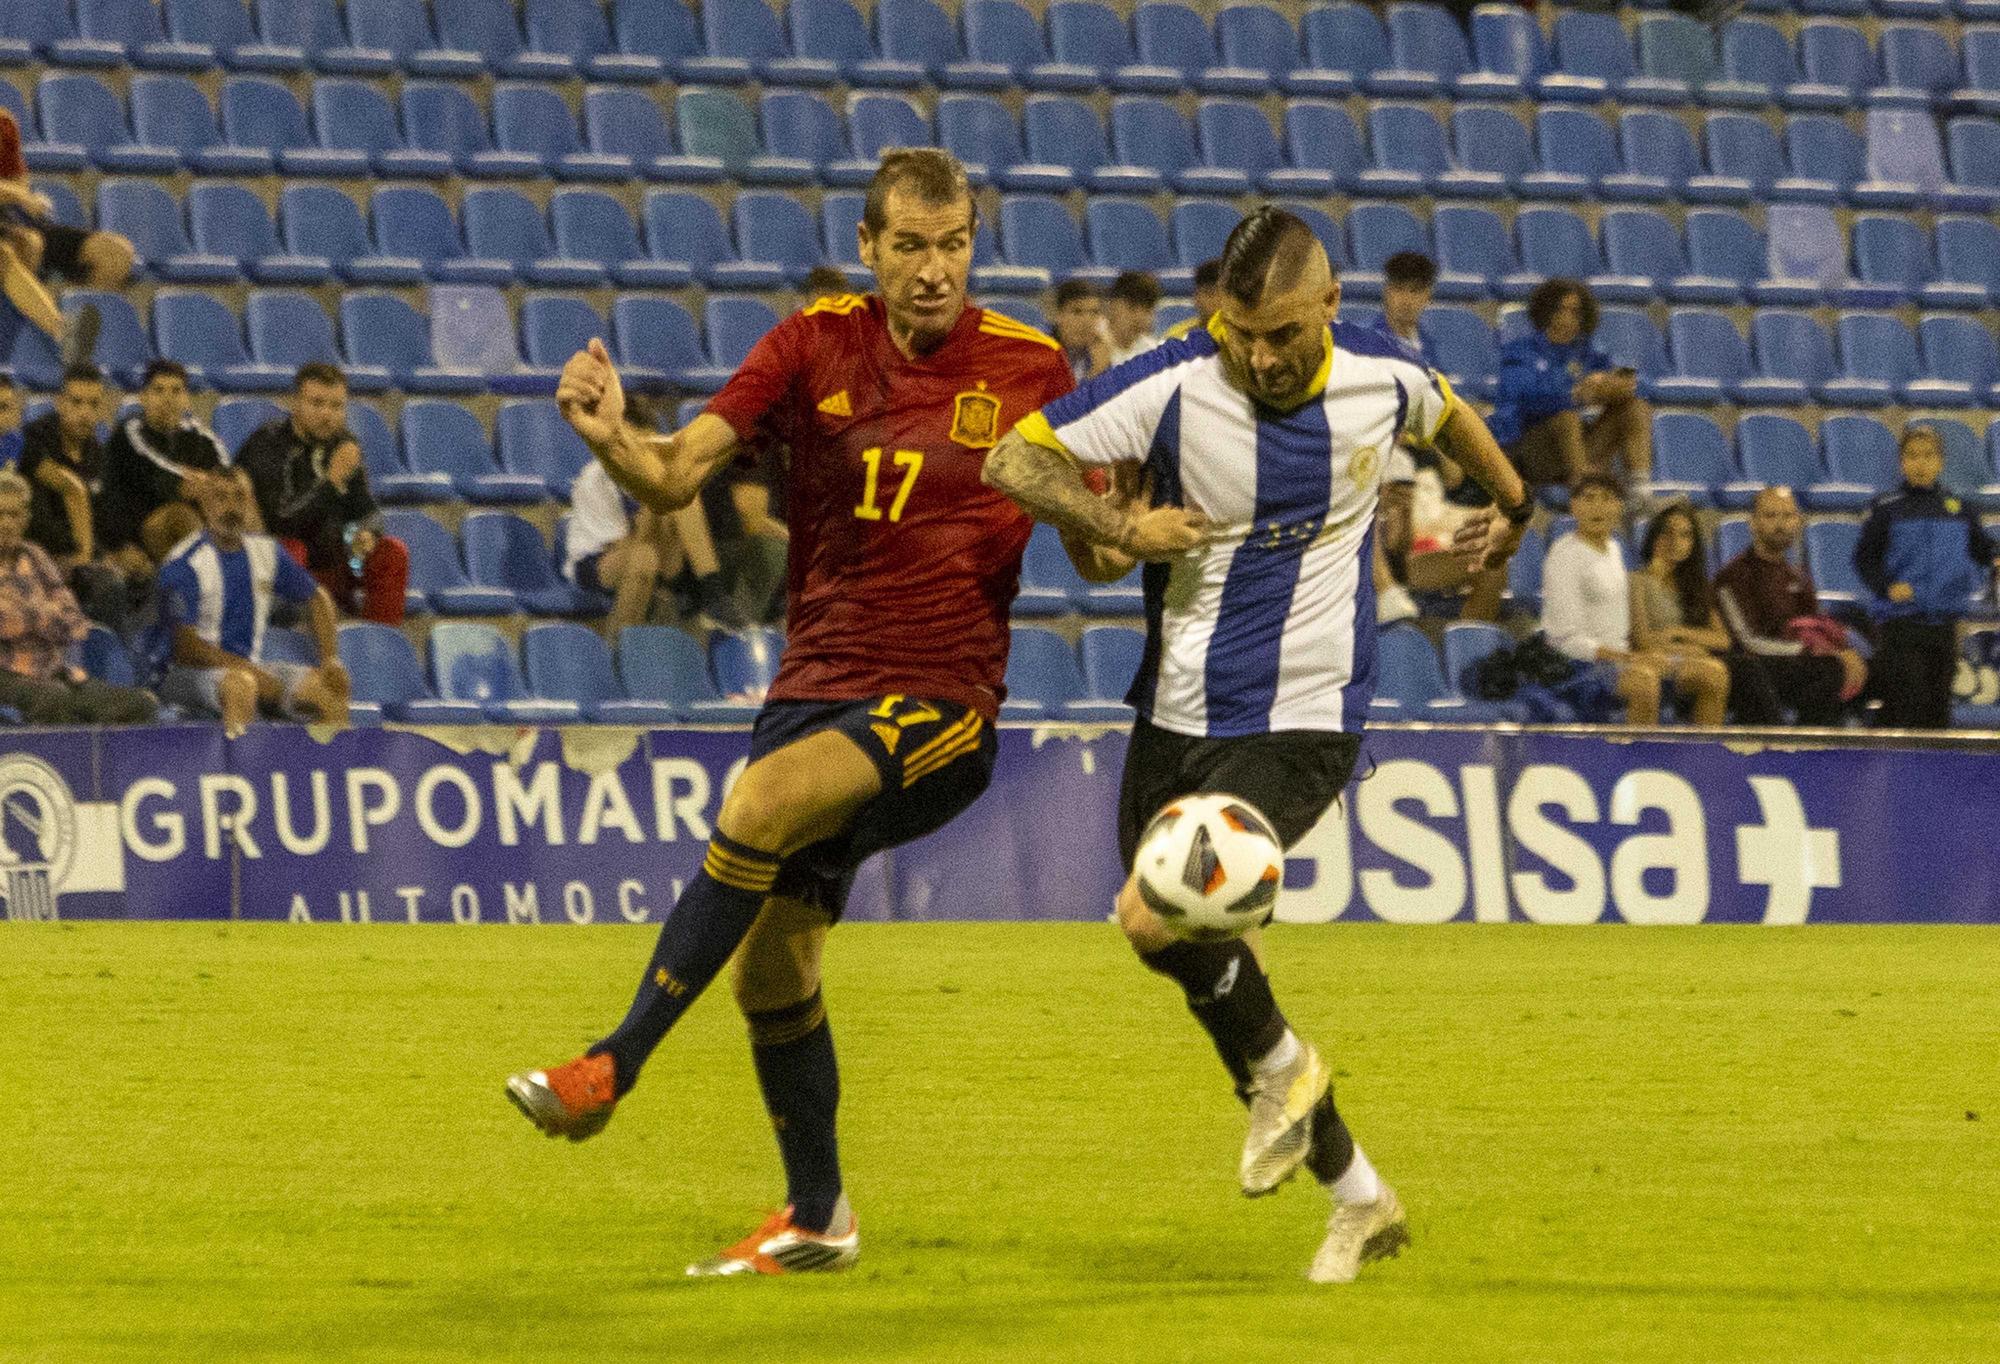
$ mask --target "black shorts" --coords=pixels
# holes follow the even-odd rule
[[[43,273],[57,275],[72,282],[81,282],[83,271],[80,255],[83,244],[89,235],[88,231],[53,222],[40,222],[35,225],[43,238],[44,244],[41,269]]]
[[[1334,731],[1285,731],[1230,738],[1197,738],[1162,729],[1141,718],[1134,723],[1121,783],[1118,825],[1121,865],[1129,871],[1141,836],[1156,814],[1173,799],[1201,792],[1238,796],[1264,815],[1287,850],[1307,834],[1344,791],[1358,758],[1361,735]]]
[[[574,566],[573,582],[579,587],[589,591],[615,595],[615,589],[602,581],[600,570],[606,551],[602,551],[580,558]]]
[[[989,784],[997,754],[995,727],[978,712],[956,703],[897,696],[857,701],[777,701],[765,703],[754,725],[750,750],[751,761],[819,731],[833,729],[849,736],[875,763],[884,784],[881,792],[862,806],[844,832],[793,853],[781,865],[772,894],[795,898],[823,910],[833,920],[840,918],[857,869],[869,856],[934,832],[970,806]]]

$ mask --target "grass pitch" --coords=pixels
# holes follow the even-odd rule
[[[1295,1024],[1335,1058],[1349,1121],[1412,1211],[1415,1246],[1346,1289],[1304,1283],[1326,1206],[1309,1182],[1252,1203],[1233,1190],[1242,1121],[1207,1045],[1167,983],[1144,975],[1108,925],[844,926],[832,940],[827,991],[844,1070],[843,1149],[865,1236],[862,1264],[845,1278],[689,1283],[682,1266],[742,1234],[783,1190],[737,1016],[718,990],[672,1036],[604,1136],[579,1146],[542,1139],[501,1098],[508,1070],[562,1059],[620,1015],[653,936],[647,929],[11,925],[0,926],[0,1035],[7,1039],[8,1137],[0,1153],[0,1361],[469,1360],[1563,1360],[1978,1361],[2000,1357],[2000,932],[1973,929],[1287,928],[1268,940],[1277,986]]]

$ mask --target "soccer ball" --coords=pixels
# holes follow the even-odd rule
[[[1229,939],[1270,921],[1283,875],[1284,852],[1267,819],[1247,802],[1229,794],[1197,794],[1172,801],[1155,817],[1142,836],[1135,859],[1138,889],[1144,903],[1180,938],[1211,943]]]

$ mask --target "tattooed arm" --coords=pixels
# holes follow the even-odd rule
[[[1113,550],[1133,560],[1170,560],[1203,541],[1207,521],[1198,510],[1173,507],[1152,507],[1134,510],[1093,493],[1085,484],[1075,460],[1060,451],[1029,442],[1016,430],[1005,436],[984,461],[982,481],[1010,497],[1032,517],[1053,525],[1076,543]]]

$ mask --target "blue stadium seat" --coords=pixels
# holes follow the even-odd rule
[[[1034,529],[1023,554],[1019,589],[1012,607],[1013,615],[1027,617],[1062,616],[1078,609],[1088,585],[1075,571],[1053,527],[1039,523]]]
[[[1241,218],[1241,212],[1232,204],[1206,200],[1191,200],[1175,204],[1170,218],[1171,234],[1177,259],[1190,271],[1206,260],[1220,257],[1227,239]]]
[[[313,117],[322,148],[362,153],[371,167],[381,175],[439,179],[448,178],[456,168],[452,157],[440,151],[408,147],[395,110],[373,84],[363,80],[326,78],[314,82],[312,99]]]
[[[232,146],[225,142],[206,96],[185,76],[147,75],[134,78],[131,91],[132,114],[137,141],[145,147],[170,150],[184,167],[202,174],[271,174],[275,161],[267,149]]]
[[[374,238],[385,256],[420,262],[428,279],[444,283],[505,285],[513,280],[512,266],[504,260],[470,258],[451,210],[433,189],[413,186],[392,186],[376,190],[370,203]]]
[[[641,366],[648,367],[676,386],[703,392],[714,392],[729,375],[709,364],[696,323],[681,304],[668,298],[645,296],[621,296],[612,306],[613,352],[627,373]]]
[[[511,511],[480,511],[468,514],[460,528],[468,574],[474,584],[509,591],[530,615],[574,615],[605,608],[600,594],[589,593],[561,578],[540,531]]]
[[[676,259],[687,262],[696,278],[711,286],[741,288],[775,288],[783,285],[784,271],[776,261],[741,260],[715,205],[694,191],[654,190],[647,193],[642,211],[647,237],[657,259],[664,244],[670,247]]]
[[[705,332],[711,358],[718,366],[732,371],[741,366],[751,349],[777,322],[778,318],[769,305],[755,298],[710,294],[705,303]]]
[[[783,636],[769,627],[754,627],[740,632],[717,631],[709,639],[710,666],[718,689],[725,697],[762,697],[775,679],[783,648]]]
[[[1400,68],[1391,53],[1389,36],[1372,10],[1343,1],[1339,3],[1309,7],[1301,18],[1300,35],[1308,70],[1294,73],[1293,83],[1310,82],[1310,93],[1334,97],[1345,93],[1344,87],[1356,87],[1374,96],[1407,96],[1435,92],[1435,77],[1427,72]],[[1271,29],[1270,44],[1282,53],[1278,30]]]
[[[1099,73],[1092,67],[1055,61],[1048,50],[1038,20],[1017,0],[969,0],[959,9],[967,55],[970,61],[1005,68],[1012,82],[1033,90],[1089,92],[1099,84]]]
[[[280,245],[277,232],[260,198],[243,186],[231,183],[198,183],[190,188],[186,206],[194,246],[198,253],[236,260],[245,274],[258,283],[291,284],[322,284],[332,277],[331,259],[290,252]]]
[[[520,671],[513,647],[495,627],[481,622],[446,621],[433,626],[428,643],[431,676],[441,698],[476,704],[489,722],[517,724],[548,724],[581,719],[581,709],[573,702],[531,698]]]
[[[1012,115],[992,96],[968,92],[942,95],[937,104],[938,143],[959,158],[975,186],[990,184],[1009,190],[1065,191],[1075,186],[1075,172],[1066,166],[1030,163],[1022,145],[1020,133]]]
[[[186,365],[194,382],[207,383],[226,393],[280,391],[290,387],[291,374],[253,365],[244,348],[237,320],[224,303],[206,293],[174,289],[160,291],[154,298],[152,316],[157,353]]]
[[[1134,45],[1142,63],[1177,73],[1181,84],[1202,94],[1221,95],[1239,94],[1254,95],[1269,92],[1272,82],[1267,71],[1224,66],[1207,20],[1184,4],[1166,1],[1138,4],[1133,13]]]
[[[1368,164],[1361,138],[1345,109],[1336,102],[1313,99],[1288,100],[1284,115],[1284,137],[1287,159],[1295,170],[1328,177],[1336,189],[1353,189]]]
[[[1830,182],[1805,181],[1792,175],[1777,133],[1759,116],[1741,113],[1710,114],[1704,128],[1704,141],[1710,173],[1696,182],[1700,202],[1734,204],[1775,200],[1833,202],[1839,194]]]
[[[316,71],[335,74],[382,75],[393,70],[393,55],[379,48],[356,46],[351,40],[335,0],[255,0],[258,28],[265,42],[282,50],[298,52]]]
[[[742,83],[751,77],[747,64],[727,57],[709,56],[696,13],[679,0],[662,0],[658,3],[612,5],[613,36],[618,52],[657,60],[669,75],[681,81],[716,84]]]
[[[1104,126],[1090,106],[1073,96],[1030,95],[1024,107],[1023,124],[1027,155],[1033,162],[1067,167],[1079,183],[1096,192],[1150,193],[1161,189],[1164,182],[1158,170],[1119,163],[1110,150]]]
[[[222,125],[229,142],[270,151],[281,170],[288,174],[365,177],[370,169],[368,153],[357,150],[330,149],[315,142],[305,110],[290,90],[276,81],[262,76],[234,76],[223,84],[220,105]]]
[[[1917,224],[1902,215],[1860,214],[1852,221],[1850,234],[1855,275],[1869,293],[1852,301],[1863,306],[1894,307],[1920,298],[1932,306],[1979,308],[1984,303],[1984,292],[1946,283],[1934,283],[1936,271],[1927,235]]]
[[[1729,563],[1751,548],[1752,539],[1747,515],[1734,515],[1720,518],[1715,525],[1715,534],[1711,554],[1716,569]],[[1800,557],[1795,550],[1792,557],[1796,559]]]
[[[291,184],[278,199],[278,225],[283,236],[285,258],[325,264],[327,272],[351,284],[423,284],[425,263],[411,256],[386,256],[378,251],[357,204],[345,192],[327,184]]]
[[[1889,313],[1843,313],[1837,325],[1842,368],[1839,377],[1824,387],[1827,401],[1857,406],[1883,405],[1898,401],[1918,406],[1959,408],[1985,398],[1952,381],[1925,377],[1915,338],[1901,320]]]
[[[1349,248],[1345,256],[1353,268],[1343,270],[1342,281],[1345,290],[1358,299],[1379,298],[1382,286],[1382,266],[1389,256],[1406,251],[1433,254],[1428,233],[1416,217],[1400,205],[1361,203],[1353,206],[1347,216]]]
[[[385,368],[348,364],[337,343],[331,318],[309,294],[288,290],[252,290],[246,303],[244,318],[252,358],[280,388],[290,388],[294,372],[303,364],[315,362],[344,366],[350,389],[358,393],[382,392],[389,387],[390,377]]]
[[[1282,92],[1291,95],[1339,98],[1351,92],[1354,82],[1348,67],[1329,69],[1308,63],[1302,56],[1299,37],[1287,15],[1259,4],[1237,4],[1223,8],[1215,18],[1215,38],[1224,66],[1261,73]],[[1385,95],[1415,93],[1406,87],[1391,84],[1370,88],[1370,93]],[[1344,32],[1342,52],[1357,50]]]
[[[154,278],[173,283],[229,283],[240,278],[240,264],[233,258],[195,254],[182,224],[181,208],[159,184],[148,180],[106,180],[100,183],[97,196],[97,223],[102,230],[119,233],[132,241],[138,260]]]
[[[692,162],[717,164],[729,179],[761,184],[808,186],[816,179],[816,165],[806,160],[768,155],[758,132],[756,118],[747,101],[729,91],[683,89],[676,98],[676,121],[680,150]]]
[[[58,58],[73,61],[78,54],[88,54],[89,64],[103,64],[99,58],[109,56],[113,65],[128,61],[145,70],[205,71],[215,66],[216,52],[205,44],[168,39],[158,0],[76,0],[78,33],[81,41],[57,52]]]
[[[1001,243],[1007,260],[1017,265],[1045,270],[1056,283],[1076,276],[1107,283],[1116,273],[1107,265],[1093,265],[1085,252],[1081,229],[1060,200],[1042,195],[1005,195],[1001,201],[999,226]]]
[[[1691,210],[1686,219],[1690,267],[1699,279],[1724,281],[1756,303],[1809,304],[1819,300],[1819,285],[1807,281],[1767,279],[1768,252],[1764,235],[1738,212],[1715,209]]]
[[[558,500],[567,501],[573,482],[591,458],[588,449],[560,415],[553,401],[517,400],[501,404],[495,424],[497,454],[502,469],[510,473],[540,478]]]
[[[507,0],[432,0],[433,15],[444,46],[477,54],[486,70],[493,74],[537,80],[559,80],[576,74],[574,62],[566,54],[528,51],[515,9]]]
[[[1630,36],[1614,14],[1567,9],[1558,12],[1553,32],[1556,74],[1544,80],[1543,98],[1587,103],[1610,96],[1629,102],[1672,102],[1664,97],[1672,93],[1651,86],[1639,79]],[[1545,88],[1553,83],[1565,87],[1562,95],[1552,94]]]
[[[1742,486],[1725,493],[1724,506],[1748,509],[1753,504],[1756,492],[1766,486],[1791,487],[1801,505],[1812,511],[1849,510],[1865,504],[1875,491],[1871,487],[1831,481],[1822,465],[1814,439],[1801,422],[1787,415],[1757,412],[1741,415],[1735,429],[1737,451],[1745,476]],[[1722,553],[1724,561],[1734,556],[1725,549]]]
[[[1727,201],[1737,192],[1734,183],[1715,181],[1706,175],[1701,156],[1686,125],[1676,115],[1656,110],[1633,110],[1621,115],[1619,130],[1621,148],[1625,163],[1633,174],[1664,184],[1670,198],[1701,202]]]
[[[1589,186],[1579,177],[1541,172],[1528,128],[1509,109],[1487,105],[1459,105],[1452,111],[1452,140],[1456,163],[1464,169],[1498,177],[1503,189],[1520,191],[1538,198],[1574,199],[1586,196]]]
[[[2000,297],[2000,226],[1985,218],[1953,215],[1938,217],[1936,227],[1939,279],[1968,292],[1982,291],[1989,302]]]
[[[968,60],[954,23],[934,0],[878,0],[874,10],[876,40],[886,58],[914,64],[924,69],[932,82],[949,89],[1002,89],[1010,83],[1010,74],[1004,66]]]
[[[1644,308],[1613,306],[1602,307],[1595,340],[1616,365],[1632,367],[1638,376],[1641,395],[1651,397],[1656,381],[1671,369],[1664,340]]]
[[[605,337],[609,330],[603,318],[583,299],[565,295],[529,294],[521,301],[520,326],[524,367],[515,373],[490,377],[493,391],[509,395],[554,396],[562,366],[594,337]]]
[[[588,627],[574,623],[544,622],[529,626],[522,639],[522,657],[530,690],[537,696],[576,703],[584,717],[594,722],[635,725],[667,724],[683,717],[677,706],[661,700],[629,700],[613,668],[611,653],[603,638]]]
[[[1397,703],[1397,713],[1414,718],[1449,721],[1474,719],[1475,705],[1458,697],[1446,678],[1437,653],[1424,633],[1413,625],[1405,624],[1381,629],[1377,639],[1377,686],[1379,698]],[[1479,706],[1477,718],[1496,718],[1489,707]]]
[[[42,75],[35,94],[43,143],[34,169],[80,169],[85,160],[104,170],[168,175],[181,168],[179,156],[173,148],[143,146],[136,143],[121,98],[94,76],[85,74]]]
[[[488,438],[477,417],[458,403],[418,398],[403,404],[399,418],[408,473],[397,480],[384,480],[378,490],[385,499],[447,501],[456,496],[475,503],[533,503],[547,497],[547,487],[538,476],[503,472],[498,468]]]
[[[603,157],[622,158],[641,178],[666,183],[711,183],[723,179],[723,165],[714,158],[687,155],[677,150],[664,112],[647,91],[617,87],[592,87],[585,90],[583,111],[587,139],[592,151]]]
[[[1519,77],[1501,70],[1483,68],[1475,64],[1459,21],[1436,5],[1399,2],[1387,7],[1387,26],[1392,68],[1403,85],[1403,93],[1419,93],[1415,82],[1429,76],[1435,82],[1433,89],[1447,90],[1458,99],[1518,99],[1525,90]],[[1371,81],[1379,89],[1389,73],[1378,70]]]
[[[1085,223],[1093,260],[1100,266],[1119,271],[1144,270],[1159,275],[1175,266],[1165,224],[1151,206],[1142,200],[1107,196],[1093,196],[1085,203]],[[1056,211],[1063,211],[1060,204],[1055,204]]]
[[[810,271],[825,262],[817,226],[805,205],[790,195],[768,191],[748,191],[737,195],[732,210],[736,238],[749,258],[777,263],[790,283],[802,285]]]
[[[1377,167],[1360,173],[1359,186],[1364,192],[1405,193],[1425,189],[1441,197],[1489,198],[1505,193],[1509,183],[1502,174],[1459,166],[1447,145],[1444,129],[1430,110],[1419,105],[1382,103],[1370,112],[1370,137],[1376,151]]]
[[[406,595],[409,611],[429,611],[449,615],[505,614],[517,609],[513,594],[496,588],[475,586],[467,579],[455,535],[437,521],[421,512],[391,508],[383,513],[383,532],[402,540],[408,550],[410,562],[409,584]]]
[[[1191,129],[1171,104],[1150,96],[1120,96],[1114,100],[1110,122],[1112,145],[1119,161],[1156,171],[1168,183],[1185,193],[1240,194],[1250,189],[1250,176],[1242,170],[1202,165]]]
[[[1537,146],[1544,171],[1579,177],[1601,198],[1623,201],[1656,201],[1668,198],[1669,188],[1660,178],[1630,173],[1621,160],[1610,126],[1587,109],[1556,105],[1543,107],[1538,114],[1536,128]]]
[[[1739,397],[1752,375],[1749,354],[1741,334],[1725,312],[1704,309],[1675,308],[1669,316],[1668,337],[1675,370],[1653,384],[1656,400],[1704,405]]]
[[[1854,552],[1859,536],[1859,524],[1853,521],[1813,520],[1805,526],[1805,548],[1806,560],[1823,605],[1854,603],[1865,600],[1869,594],[1854,565]]]
[[[1943,207],[2000,209],[2000,120],[1986,117],[1960,117],[1951,119],[1945,132],[1951,170],[1951,183],[1932,192],[1932,198]]]
[[[1726,438],[1714,419],[1702,413],[1672,411],[1656,413],[1653,419],[1654,465],[1648,491],[1655,497],[1684,497],[1699,507],[1715,506],[1722,488],[1742,481],[1730,458]]]
[[[460,173],[473,178],[529,178],[543,173],[543,158],[530,152],[505,152],[495,149],[485,115],[461,86],[440,81],[420,80],[404,82],[401,93],[402,124],[412,148],[444,155]]]
[[[1130,689],[1142,660],[1145,644],[1144,632],[1130,627],[1111,625],[1093,625],[1085,628],[1080,634],[1078,648],[1087,698],[1106,701],[1121,701]]]
[[[1965,71],[1965,85],[1951,94],[1950,103],[1971,108],[1983,114],[2000,114],[2000,27],[1987,25],[1963,28],[1961,53]]]
[[[1790,110],[1837,110],[1849,107],[1850,93],[1840,88],[1806,79],[1798,62],[1791,39],[1776,24],[1760,19],[1738,18],[1725,25],[1721,41],[1722,70],[1726,78],[1741,89],[1761,91],[1761,104],[1777,103]]]
[[[1857,205],[1895,207],[1925,203],[1935,207],[1954,210],[1989,211],[2000,201],[1995,192],[1977,187],[1959,187],[1949,180],[1937,124],[1929,110],[1909,108],[1869,108],[1865,113],[1865,172],[1869,178],[1848,195]]]
[[[210,421],[211,429],[231,452],[239,452],[244,442],[257,428],[285,415],[275,402],[263,397],[234,397],[223,399],[216,404]]]
[[[851,96],[848,113],[851,140],[856,156],[871,163],[878,160],[883,151],[890,147],[935,145],[936,138],[928,116],[920,111],[911,99],[897,94],[864,93]]]
[[[1120,703],[1086,700],[1087,690],[1075,652],[1063,637],[1050,630],[1033,626],[1015,626],[1012,635],[1005,680],[1008,697],[1002,708],[1003,719],[1054,719],[1084,722],[1121,720],[1130,717],[1130,709]]]
[[[1764,401],[1799,403],[1813,396],[1823,396],[1827,385],[1835,379],[1831,339],[1808,312],[1767,308],[1752,318],[1751,337],[1762,383],[1781,385],[1764,391]]]
[[[1550,207],[1525,209],[1516,216],[1516,231],[1520,258],[1525,273],[1546,277],[1565,276],[1585,279],[1600,302],[1648,303],[1652,293],[1651,281],[1642,277],[1609,274],[1587,224],[1575,213],[1567,208]]]
[[[1697,276],[1691,272],[1678,229],[1657,209],[1623,208],[1607,211],[1599,224],[1608,267],[1614,274],[1651,280],[1655,291],[1672,302],[1730,304],[1740,299],[1740,288],[1732,282],[1714,277]]]
[[[1452,696],[1460,698],[1469,707],[1481,704],[1465,699],[1465,678],[1469,670],[1480,661],[1498,650],[1512,647],[1514,640],[1499,626],[1483,622],[1461,622],[1450,623],[1445,629],[1442,652],[1444,675]],[[1486,702],[1488,710],[1509,718],[1524,718],[1504,704],[1496,706]],[[1537,572],[1535,596],[1539,597],[1539,574]]]
[[[479,724],[485,719],[482,707],[469,703],[439,700],[432,691],[409,639],[397,628],[371,622],[342,622],[338,637],[340,657],[350,675],[352,687],[351,717],[359,724],[379,723],[382,717],[407,722],[438,724]]]
[[[536,164],[561,180],[622,181],[631,179],[636,171],[629,157],[582,147],[574,117],[560,94],[551,87],[521,82],[496,83],[491,104],[494,141],[502,152],[533,157]],[[662,0],[663,8],[674,9],[673,0]]]
[[[831,186],[863,187],[871,180],[877,162],[856,157],[840,117],[821,95],[808,91],[767,90],[761,96],[761,117],[767,150],[775,161],[812,166],[818,179]]]
[[[486,285],[438,285],[430,289],[431,350],[441,368],[487,375],[504,375],[518,370],[521,365],[507,299],[498,288]]]
[[[664,74],[664,64],[656,57],[618,52],[604,8],[597,0],[538,0],[524,7],[526,46],[530,52],[565,56],[575,70],[589,79],[640,82],[658,81]]]
[[[74,18],[70,6],[66,5],[12,6],[0,11],[0,64],[23,65],[54,55],[57,44],[76,38]],[[107,53],[99,59],[99,64],[115,64],[118,58]]]
[[[1104,85],[1119,93],[1177,94],[1186,79],[1181,69],[1142,62],[1124,18],[1110,7],[1095,0],[1054,0],[1046,14],[1051,54],[1057,62],[1093,71],[1094,84]]]
[[[1895,23],[1882,26],[1879,37],[1879,50],[1886,86],[1876,91],[1871,102],[1922,105],[1946,98],[1964,83],[1962,68],[1957,51],[1941,27],[1922,23]]]
[[[1867,95],[1883,84],[1880,69],[1866,33],[1857,25],[1814,18],[1801,25],[1798,36],[1798,51],[1801,70],[1808,82],[1840,92],[1846,108],[1858,106]]]
[[[1204,159],[1210,168],[1239,170],[1248,174],[1261,191],[1319,196],[1333,192],[1334,176],[1326,169],[1289,167],[1276,134],[1262,110],[1249,101],[1233,99],[1203,99],[1197,107],[1196,124]]]
[[[622,629],[618,643],[617,669],[625,693],[635,700],[666,705],[687,718],[714,721],[746,721],[755,717],[758,708],[755,703],[723,701],[717,692],[703,644],[682,630],[668,626],[633,626]]]
[[[1785,141],[1794,179],[1778,182],[1779,197],[1826,203],[1838,201],[1884,207],[1911,207],[1918,201],[1913,186],[1866,183],[1865,158],[1862,142],[1840,117],[1828,114],[1798,114],[1788,118]],[[1824,191],[1830,185],[1831,196]]]
[[[355,48],[387,57],[389,63],[413,75],[437,77],[471,77],[489,74],[484,54],[470,50],[471,43],[455,38],[440,44],[432,28],[427,7],[398,0],[346,0],[346,17]],[[265,5],[293,3],[293,0],[262,0]]]
[[[1993,335],[1980,320],[1963,316],[1933,314],[1922,317],[1919,324],[1926,372],[1932,377],[1961,387],[1977,405],[2000,405],[2000,360]]]
[[[1477,70],[1507,78],[1511,83],[1511,97],[1540,93],[1544,98],[1559,99],[1562,95],[1542,91],[1542,80],[1552,71],[1552,61],[1538,24],[1527,12],[1516,7],[1495,4],[1476,7],[1470,16],[1470,34]]]
[[[1746,99],[1748,91],[1725,89],[1730,98],[1717,99],[1715,85],[1722,77],[1713,33],[1708,26],[1684,15],[1647,15],[1640,19],[1636,36],[1640,71],[1663,93],[1670,93],[1674,98],[1658,101],[1677,104],[1762,102]]]
[[[600,190],[575,188],[558,191],[550,197],[549,214],[556,254],[565,259],[593,262],[602,267],[613,281],[624,286],[672,288],[688,285],[692,273],[686,264],[649,259],[634,221],[617,198]]]
[[[600,262],[559,257],[550,238],[542,210],[521,193],[507,188],[485,187],[469,190],[462,199],[462,216],[469,252],[476,258],[507,261],[516,277],[531,283],[559,286],[584,287],[604,284],[607,272]]]
[[[1436,367],[1446,375],[1455,389],[1475,397],[1490,397],[1494,391],[1499,365],[1499,350],[1491,327],[1473,309],[1450,305],[1440,305],[1427,309],[1419,321],[1419,329]]]
[[[145,366],[154,358],[154,347],[132,302],[122,294],[73,288],[63,292],[61,303],[65,317],[72,317],[86,304],[99,309],[101,331],[89,359],[125,389],[136,389]],[[16,377],[36,388],[56,389],[60,378],[60,366],[51,366],[54,372],[44,377],[22,372],[17,362]]]
[[[709,0],[699,8],[710,61],[730,64],[704,77],[730,83],[754,75],[767,83],[788,86],[825,86],[834,84],[840,74],[835,63],[823,58],[795,56],[774,10],[760,0]],[[688,79],[705,78],[691,70]]]
[[[924,69],[915,62],[884,59],[869,33],[865,22],[850,0],[792,0],[787,15],[792,48],[801,57],[830,63],[845,83],[853,87],[915,89],[926,79]]]

